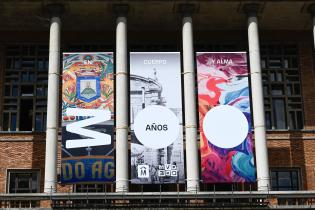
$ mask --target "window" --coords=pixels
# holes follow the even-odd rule
[[[221,44],[213,43],[196,43],[195,46],[195,51],[198,52],[229,52],[240,51],[244,49],[244,47],[240,45],[233,43],[219,43]]]
[[[87,44],[72,44],[68,45],[68,46],[65,52],[109,52],[113,50],[114,48],[115,47],[109,44],[93,43],[89,43]]]
[[[177,45],[175,44],[155,44],[149,43],[151,44],[132,44],[130,45],[130,49],[131,51],[140,52],[160,52],[158,51],[165,52],[171,52],[178,51]]]
[[[10,45],[6,47],[5,69],[3,95],[4,93],[2,119],[3,131],[46,131],[46,126],[47,93],[48,85],[48,78],[47,74],[48,70],[48,46],[44,45],[21,44],[19,45]]]
[[[9,170],[8,173],[8,193],[35,193],[39,192],[39,187],[40,189],[39,182],[39,170],[26,170],[20,169],[22,170]]]
[[[302,129],[304,124],[303,121],[303,114],[299,67],[298,54],[298,47],[295,45],[261,45],[261,61],[263,82],[263,86],[265,110],[266,128],[269,129]]]
[[[105,184],[75,184],[74,187],[74,192],[82,193],[87,192],[112,192],[113,188],[113,186]]]
[[[295,190],[299,190],[300,188],[300,178],[299,169],[294,169],[290,168],[284,169],[286,168],[282,169],[271,169],[271,186],[272,190],[281,191]]]

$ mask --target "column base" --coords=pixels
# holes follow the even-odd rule
[[[116,187],[115,191],[119,193],[119,192],[121,193],[128,192],[129,189],[129,185],[128,184],[129,180],[119,180],[117,181],[116,179]]]
[[[199,184],[199,180],[187,180],[187,192],[189,192],[196,193],[200,191]]]

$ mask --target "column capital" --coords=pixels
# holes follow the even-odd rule
[[[315,17],[315,4],[310,4],[307,9],[307,12],[313,16],[311,17]]]
[[[244,13],[248,16],[257,16],[258,14],[261,10],[261,4],[257,3],[247,3],[249,4],[244,4],[242,9]]]
[[[129,5],[127,4],[114,4],[113,7],[113,12],[118,16],[124,16],[124,17],[128,15],[129,11]]]
[[[195,4],[180,4],[178,8],[179,9],[179,13],[180,13],[184,16],[192,16],[192,14],[196,12],[196,8]]]
[[[50,16],[51,17],[61,17],[65,10],[65,8],[64,4],[60,3],[52,3],[44,5],[44,10],[46,14],[47,12]]]

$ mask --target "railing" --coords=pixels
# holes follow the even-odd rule
[[[315,191],[277,191],[263,192],[251,191],[224,192],[198,192],[194,193],[188,192],[139,192],[111,193],[54,193],[10,194],[0,194],[0,208],[33,208],[44,207],[60,209],[73,208],[77,209],[94,208],[140,208],[144,207],[149,208],[199,208],[204,209],[209,208],[222,208],[229,209],[233,208],[242,209],[273,209],[277,208],[286,209],[295,209],[302,208],[315,209]]]

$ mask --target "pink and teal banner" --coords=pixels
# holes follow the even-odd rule
[[[200,134],[201,168],[201,174],[203,182],[210,183],[254,182],[256,180],[253,151],[253,146],[250,103],[248,81],[248,72],[246,54],[245,52],[199,52],[197,56],[198,90]]]

